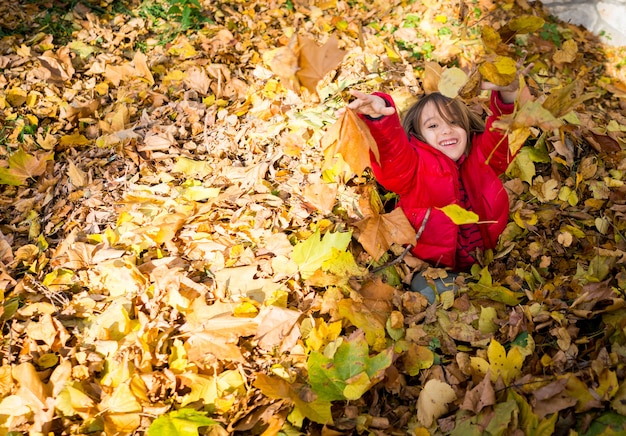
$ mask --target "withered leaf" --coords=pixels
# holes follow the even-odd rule
[[[396,208],[392,212],[385,214],[371,216],[356,224],[361,231],[358,240],[363,246],[375,259],[379,259],[391,246],[394,243],[402,245],[415,243],[416,234],[415,230],[406,217],[402,209]]]
[[[299,51],[298,62],[299,68],[296,75],[302,85],[308,89],[311,93],[316,93],[316,87],[320,80],[329,72],[337,67],[345,56],[346,52],[338,48],[338,39],[333,35],[328,39],[324,45],[320,46],[313,40],[303,36],[299,36],[298,40],[299,44]]]
[[[337,154],[341,154],[342,157],[356,175],[361,175],[366,168],[370,167],[370,151],[373,153],[377,161],[379,161],[379,154],[376,142],[369,131],[369,129],[353,110],[347,108],[337,121],[330,126],[322,138],[321,142],[324,152],[325,161],[328,163],[332,161]]]

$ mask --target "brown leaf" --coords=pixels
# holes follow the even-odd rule
[[[258,314],[259,322],[256,338],[259,342],[259,346],[266,350],[272,350],[276,348],[282,352],[287,351],[293,348],[300,337],[300,329],[297,323],[302,315],[301,312],[275,306],[264,306]]]
[[[324,45],[318,46],[316,42],[306,37],[299,36],[298,40],[299,44],[299,69],[296,73],[296,75],[302,85],[308,89],[311,93],[316,93],[316,88],[319,81],[329,72],[338,66],[345,56],[346,52],[338,48],[338,41],[335,36],[331,36]]]
[[[399,207],[390,213],[369,217],[355,225],[361,230],[358,240],[363,246],[366,251],[376,259],[379,259],[391,246],[394,243],[402,245],[415,243],[416,234],[415,230]]]
[[[481,382],[476,385],[471,391],[467,392],[461,406],[462,409],[472,411],[477,414],[481,412],[485,407],[494,405],[496,402],[495,392],[490,379],[489,370],[488,372]]]

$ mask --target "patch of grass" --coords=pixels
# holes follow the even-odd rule
[[[561,47],[561,38],[559,33],[557,24],[553,23],[545,23],[542,29],[539,34],[542,39],[553,42],[557,47]]]

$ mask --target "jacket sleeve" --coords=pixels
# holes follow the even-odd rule
[[[408,137],[401,124],[398,113],[376,119],[360,115],[367,125],[378,146],[380,159],[378,163],[372,152],[370,158],[374,174],[378,182],[387,189],[401,195],[405,194],[410,185],[406,180],[414,180],[417,166],[418,156],[417,149],[411,145]],[[396,107],[391,95],[377,92],[373,93],[383,98],[390,107]]]
[[[486,121],[485,131],[474,138],[473,147],[478,147],[481,153],[485,158],[487,163],[499,174],[503,174],[514,157],[510,152],[506,133],[494,127],[493,123],[502,116],[513,113],[514,109],[514,103],[506,103],[502,101],[499,92],[492,92],[490,98],[490,108],[491,114]]]

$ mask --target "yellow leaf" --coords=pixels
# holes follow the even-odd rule
[[[104,414],[104,434],[116,435],[131,434],[138,428],[141,423],[141,415],[138,413],[121,413],[115,414]]]
[[[451,204],[442,208],[438,208],[456,224],[459,225],[477,223],[479,222],[479,217],[476,213],[467,210],[456,204]]]
[[[347,400],[357,400],[370,388],[372,384],[366,372],[362,372],[354,376],[345,380],[347,384],[346,385],[343,391],[343,395],[345,396]]]
[[[508,23],[508,27],[512,30],[520,34],[532,33],[535,32],[543,27],[545,23],[544,19],[540,17],[532,15],[524,15],[513,19]]]
[[[64,135],[60,138],[59,143],[62,147],[82,146],[90,144],[90,140],[85,137],[85,136],[81,134],[76,133],[69,135]]]
[[[423,83],[424,91],[428,93],[438,91],[439,87],[438,85],[442,75],[443,71],[443,67],[437,63],[432,61],[426,61],[424,65]]]
[[[211,174],[212,170],[211,166],[207,161],[199,160],[195,160],[180,156],[176,160],[176,162],[172,170],[174,172],[179,172],[189,177],[196,177],[201,179]]]
[[[21,147],[20,149],[11,155],[8,160],[9,163],[10,173],[18,177],[22,177],[25,179],[42,175],[46,171],[47,162],[53,159],[54,156],[52,152],[39,152],[35,154],[26,153]]]
[[[504,56],[497,56],[494,62],[486,62],[479,66],[479,70],[485,80],[499,86],[506,86],[512,83],[512,81],[516,78],[517,72],[517,65],[514,59]]]
[[[573,39],[569,39],[564,42],[561,49],[555,51],[553,58],[554,62],[559,64],[564,63],[570,63],[574,61],[578,52],[578,48],[576,43]]]
[[[111,395],[103,395],[103,399],[98,406],[99,410],[110,413],[125,413],[140,412],[142,408],[129,387],[128,384],[124,383],[116,387]]]
[[[168,53],[169,54],[174,56],[178,56],[183,59],[188,59],[193,57],[197,55],[197,51],[191,43],[187,41],[184,41],[169,48]]]
[[[184,396],[181,401],[181,406],[183,407],[190,403],[200,400],[205,404],[214,404],[219,397],[218,394],[216,382],[214,377],[191,373],[185,373],[179,377],[186,387],[192,390]]]
[[[417,417],[419,422],[426,427],[430,427],[437,419],[448,411],[448,404],[452,402],[457,398],[453,388],[446,383],[436,379],[432,379],[427,381],[419,395],[417,406]]]
[[[13,107],[17,107],[22,106],[26,102],[27,98],[27,92],[20,88],[11,88],[6,94],[6,101]]]
[[[87,413],[90,408],[94,407],[94,402],[89,396],[82,391],[78,389],[71,384],[66,384],[55,399],[55,407],[61,411],[65,416],[73,416],[82,413]]]
[[[512,347],[508,353],[506,351],[504,347],[496,340],[492,339],[487,352],[489,360],[491,375],[491,379],[494,384],[501,375],[503,382],[507,385],[521,375],[521,370],[524,358],[517,347]]]
[[[388,57],[390,61],[394,63],[401,62],[402,59],[395,48],[389,44],[385,42],[384,41],[384,45],[387,56]]]
[[[69,161],[68,170],[68,175],[72,184],[76,187],[83,187],[87,185],[88,181],[88,175],[74,164],[72,161]]]
[[[457,96],[461,88],[465,85],[468,80],[467,74],[462,69],[455,67],[444,69],[438,84],[438,89],[440,93],[448,97],[453,98]]]
[[[523,228],[527,228],[527,226],[535,226],[538,222],[538,216],[533,212],[521,209],[515,211],[513,217],[514,221],[519,227]]]
[[[495,51],[502,42],[500,34],[491,26],[486,25],[482,27],[481,38],[485,46],[493,51]]]
[[[306,344],[310,350],[317,351],[321,350],[327,344],[337,339],[341,332],[342,328],[342,322],[338,321],[328,324],[321,318],[315,318],[316,325],[309,334],[306,340]]]
[[[34,366],[30,363],[26,362],[18,365],[14,367],[12,373],[13,377],[19,384],[19,388],[16,393],[25,399],[29,406],[35,410],[45,407],[47,395],[46,387],[41,380]]]

